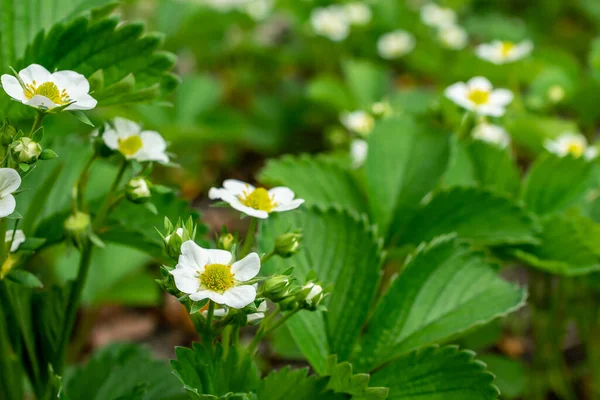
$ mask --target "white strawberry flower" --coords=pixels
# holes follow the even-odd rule
[[[233,179],[224,180],[222,188],[211,188],[209,192],[209,198],[214,200],[218,199],[227,202],[233,208],[248,215],[256,218],[265,219],[273,212],[282,212],[296,209],[305,202],[303,199],[294,199],[295,195],[293,191],[286,187],[277,187],[267,190],[261,187],[257,188],[247,183]]]
[[[41,65],[33,64],[18,72],[18,77],[7,74],[2,75],[0,79],[4,90],[11,98],[24,104],[44,111],[70,104],[64,110],[89,110],[96,107],[97,101],[89,94],[90,86],[88,80],[82,75],[76,72],[67,70],[51,73]]]
[[[426,3],[421,9],[420,13],[421,21],[425,24],[432,27],[441,28],[446,26],[455,24],[457,18],[456,14],[452,9],[448,8],[441,7],[434,3]]]
[[[366,112],[361,110],[356,111],[343,113],[340,117],[340,120],[344,127],[350,131],[364,136],[369,134],[373,129],[375,122],[374,118],[370,114]]]
[[[371,9],[365,3],[359,2],[352,2],[354,3],[349,3],[344,6],[344,11],[345,9],[347,19],[351,25],[359,26],[363,26],[367,24],[371,21],[372,15]]]
[[[390,60],[391,59],[395,59],[403,56],[411,52],[415,46],[415,38],[411,33],[401,30],[397,30],[385,34],[379,37],[377,44],[378,53],[382,58]]]
[[[169,272],[173,275],[176,287],[182,292],[188,294],[191,300],[198,301],[209,299],[218,304],[237,309],[241,309],[254,301],[257,293],[255,287],[247,282],[257,275],[261,267],[260,258],[257,253],[251,253],[242,259],[232,263],[233,259],[232,254],[224,250],[204,249],[191,240],[182,243],[181,254],[175,269]]]
[[[491,83],[485,77],[474,77],[466,83],[460,82],[454,84],[446,88],[444,95],[458,105],[479,115],[485,115],[497,117],[504,115],[506,106],[513,100],[513,96],[512,92],[506,89],[494,89]]]
[[[571,155],[577,158],[583,156],[585,159],[590,160],[596,158],[598,154],[598,149],[594,146],[589,146],[587,140],[582,134],[568,132],[562,134],[555,139],[547,139],[544,144],[544,146],[548,151],[557,155],[560,157],[564,157],[568,155]]]
[[[113,120],[112,125],[106,125],[105,130],[102,137],[107,147],[119,152],[128,160],[136,160],[140,162],[149,161],[155,161],[161,163],[169,163],[169,158],[166,152],[167,144],[161,135],[155,131],[143,131],[140,125],[125,118],[117,117]]]
[[[323,292],[323,288],[319,285],[311,282],[307,284],[302,287],[303,290],[310,289],[310,290],[306,297],[306,301],[309,305],[313,305],[313,300]]]
[[[504,128],[498,125],[492,124],[486,122],[482,122],[475,126],[472,132],[472,135],[474,139],[486,142],[497,146],[501,148],[505,148],[510,145],[511,139],[509,135]]]
[[[456,50],[460,50],[466,47],[468,43],[468,36],[466,31],[461,27],[457,25],[449,25],[440,28],[438,35],[439,39],[444,46],[450,49]]]
[[[480,44],[475,50],[477,57],[495,64],[504,64],[514,62],[522,59],[528,56],[533,51],[533,43],[528,40],[523,41],[520,43],[516,43],[509,41],[497,41],[499,40],[488,43]]]
[[[12,194],[18,189],[21,183],[21,178],[18,172],[11,168],[0,168],[0,218],[3,218],[13,213],[16,207],[16,200]]]
[[[368,143],[364,140],[356,139],[351,142],[350,149],[350,154],[352,162],[352,167],[356,169],[362,166],[366,160],[368,152]]]
[[[25,242],[26,238],[23,231],[21,230],[7,230],[5,236],[5,243],[11,243],[10,253],[11,252],[16,252],[22,243]]]
[[[333,41],[338,42],[346,39],[350,31],[350,23],[347,17],[345,9],[340,6],[330,6],[325,8],[317,8],[312,11],[310,19],[313,29],[317,34],[325,37]]]

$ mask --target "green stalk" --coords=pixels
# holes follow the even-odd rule
[[[258,219],[252,217],[245,237],[240,252],[239,258],[242,259],[251,252],[255,241],[255,237],[258,225]]]
[[[123,160],[120,168],[110,188],[104,203],[103,205],[97,214],[93,225],[95,230],[96,229],[100,228],[104,222],[111,207],[113,201],[113,197],[124,175],[127,168],[128,164],[127,160]]]
[[[462,118],[461,123],[457,131],[457,136],[459,139],[463,139],[469,137],[470,131],[473,124],[474,119],[475,115],[472,111],[466,111]]]
[[[43,120],[46,114],[44,112],[38,111],[37,111],[29,136],[30,137],[32,137],[33,133],[40,127]]]

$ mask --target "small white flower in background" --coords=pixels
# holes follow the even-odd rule
[[[510,145],[511,139],[509,135],[504,128],[498,125],[492,124],[486,122],[482,122],[475,126],[472,132],[472,135],[474,139],[483,141],[488,143],[493,144],[501,148],[505,148]]]
[[[449,25],[444,27],[440,28],[438,35],[440,42],[446,47],[455,50],[460,50],[466,47],[468,43],[468,36],[466,31],[461,27],[457,25]]]
[[[204,249],[191,240],[182,243],[181,254],[175,269],[170,272],[174,277],[176,287],[182,292],[189,294],[189,298],[194,301],[199,301],[207,298],[218,304],[237,309],[241,309],[255,300],[257,292],[255,286],[244,283],[255,277],[261,268],[260,259],[257,253],[251,253],[242,259],[232,263],[233,258],[231,253],[223,250],[209,249]]]
[[[527,40],[520,43],[516,43],[509,41],[495,41],[488,43],[480,44],[475,50],[477,57],[495,64],[503,64],[517,61],[526,57],[530,54],[533,49],[533,43]]]
[[[553,85],[548,89],[547,94],[548,98],[554,103],[557,103],[563,100],[566,94],[565,89],[561,86],[557,84]]]
[[[350,25],[344,8],[340,6],[330,6],[326,8],[318,8],[313,10],[310,18],[313,29],[317,34],[337,42],[346,39],[350,31]]]
[[[382,101],[374,103],[371,106],[371,111],[375,116],[383,118],[386,117],[391,116],[393,113],[393,109],[390,103],[386,101]]]
[[[314,298],[322,293],[323,291],[322,287],[319,285],[311,282],[307,284],[302,287],[303,290],[310,288],[310,290],[306,298],[306,302],[310,305],[312,305],[313,301]]]
[[[398,30],[381,35],[377,42],[377,48],[380,56],[385,59],[395,59],[403,56],[411,52],[415,46],[415,38],[411,33],[401,30]]]
[[[368,143],[364,140],[360,139],[356,139],[351,142],[350,149],[350,154],[352,162],[352,167],[356,169],[362,166],[366,160],[368,152]]]
[[[17,251],[20,246],[24,241],[25,243],[26,238],[23,231],[21,230],[17,230],[16,232],[13,230],[7,230],[5,236],[5,243],[8,243],[12,241],[11,245],[10,252],[14,252]]]
[[[0,218],[3,218],[13,213],[16,207],[16,200],[12,194],[18,189],[21,183],[21,178],[18,172],[11,168],[0,168]]]
[[[250,323],[263,319],[267,310],[267,303],[268,302],[264,301],[257,307],[257,311],[256,313],[252,313],[247,315],[247,322]]]
[[[474,77],[466,83],[460,82],[454,84],[446,88],[445,92],[445,96],[460,106],[468,110],[473,111],[479,115],[487,115],[497,117],[504,115],[506,106],[513,100],[513,96],[512,92],[506,89],[494,89],[491,83],[485,77]]]
[[[349,3],[344,6],[346,14],[348,20],[351,25],[359,26],[363,26],[367,24],[371,21],[372,15],[371,9],[365,3],[357,2]]]
[[[259,21],[265,19],[271,12],[273,5],[271,0],[250,0],[245,6],[245,10],[248,15],[255,20]]]
[[[96,107],[97,101],[89,94],[90,86],[86,78],[82,75],[73,71],[59,71],[52,73],[42,66],[37,64],[32,64],[18,73],[19,78],[8,74],[2,75],[0,79],[5,92],[15,100],[29,106],[43,110],[50,110],[71,103],[65,110],[88,110]]]
[[[344,127],[350,131],[362,135],[368,135],[373,129],[375,122],[374,118],[368,113],[364,111],[359,110],[357,111],[344,113],[340,116],[340,120]]]
[[[562,134],[555,139],[546,139],[544,146],[548,151],[562,157],[569,155],[571,155],[578,158],[582,156],[586,159],[589,160],[596,158],[598,154],[598,149],[593,146],[588,146],[588,143],[586,139],[582,134],[568,132]]]
[[[143,131],[140,125],[124,118],[115,117],[111,126],[107,124],[102,137],[106,146],[121,153],[128,160],[134,159],[140,162],[149,161],[155,161],[161,163],[169,163],[169,158],[166,153],[167,144],[160,134],[154,131]]]
[[[440,28],[451,25],[454,25],[457,19],[456,13],[452,9],[448,8],[441,7],[434,3],[426,3],[421,9],[420,16],[423,23],[429,26]]]
[[[131,188],[131,192],[137,196],[142,197],[150,197],[151,193],[147,182],[145,178],[141,177],[137,177],[130,180],[128,184]]]
[[[286,187],[276,187],[269,190],[262,188],[257,188],[247,183],[234,179],[224,180],[222,188],[211,188],[209,192],[209,198],[214,200],[219,199],[228,203],[231,207],[252,217],[264,219],[268,218],[269,214],[273,212],[282,212],[292,210],[297,208],[304,203],[304,199],[294,199],[295,195],[293,191]]]

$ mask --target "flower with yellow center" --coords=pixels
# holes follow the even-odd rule
[[[15,100],[27,105],[44,111],[67,105],[64,110],[87,110],[95,108],[97,101],[89,94],[90,86],[86,78],[82,75],[73,71],[59,71],[52,73],[42,66],[37,64],[32,64],[18,73],[18,77],[6,74],[0,78],[4,91]]]
[[[167,145],[165,141],[159,133],[154,131],[143,131],[140,125],[124,118],[117,117],[113,120],[111,125],[106,124],[104,132],[102,136],[106,146],[121,153],[128,160],[133,159],[140,162],[149,161],[155,161],[161,163],[169,163],[169,158],[166,152]]]
[[[380,56],[381,57],[387,60],[391,60],[399,58],[411,52],[415,47],[416,42],[414,36],[409,32],[402,30],[396,30],[384,34],[379,37],[377,41],[377,49]]]
[[[293,191],[285,187],[276,187],[269,190],[262,188],[257,188],[247,183],[238,180],[230,179],[224,181],[222,188],[211,188],[209,192],[209,198],[214,200],[218,199],[227,202],[231,207],[252,217],[264,219],[268,218],[269,214],[273,212],[281,212],[295,209],[305,202],[303,199],[294,199],[295,195]]]
[[[194,301],[209,299],[218,304],[237,309],[241,309],[255,300],[256,296],[256,288],[247,282],[256,276],[261,268],[260,259],[257,253],[251,253],[244,258],[232,263],[232,254],[224,250],[208,249],[202,248],[190,239],[181,245],[181,254],[175,269],[169,272],[173,275],[176,287],[182,292],[188,294],[190,299]]]
[[[548,139],[545,141],[544,146],[548,151],[555,154],[560,157],[564,157],[570,155],[576,158],[583,157],[588,160],[594,159],[598,154],[598,149],[593,146],[589,146],[585,137],[582,135],[575,133],[568,132],[562,134],[554,140]]]
[[[347,38],[350,32],[350,21],[349,21],[344,7],[336,5],[332,5],[324,8],[316,8],[311,12],[310,21],[313,29],[316,34],[327,38],[332,41],[339,42]]]
[[[461,82],[456,83],[445,89],[445,96],[460,106],[477,114],[498,117],[502,116],[505,112],[505,107],[512,101],[513,97],[512,92],[506,89],[494,89],[491,83],[485,77],[475,77],[465,83]]]
[[[495,64],[504,64],[514,62],[522,59],[528,56],[533,51],[533,45],[531,41],[526,40],[519,43],[508,41],[495,41],[488,43],[480,44],[475,50],[477,57]]]

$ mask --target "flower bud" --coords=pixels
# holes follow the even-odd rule
[[[181,246],[183,242],[183,228],[176,228],[175,232],[165,237],[166,252],[171,258],[177,259],[181,252]]]
[[[217,245],[218,249],[226,250],[227,251],[231,251],[236,241],[235,242],[235,237],[230,233],[225,233],[220,236],[218,240]]]
[[[303,286],[301,291],[299,295],[299,300],[303,300],[305,304],[306,308],[313,310],[317,308],[324,298],[325,294],[322,287],[314,282],[310,282]]]
[[[267,298],[275,302],[279,301],[285,297],[289,296],[290,292],[290,287],[292,283],[293,278],[289,276],[285,275],[274,275],[266,280],[263,287],[263,295]]]
[[[42,148],[40,144],[28,137],[22,137],[11,144],[11,148],[13,155],[15,161],[22,163],[31,164],[36,162],[42,152]]]
[[[77,247],[81,248],[81,245],[87,241],[91,233],[91,220],[89,214],[81,212],[76,212],[68,217],[65,222],[64,225],[67,235],[67,236],[71,238]]]
[[[7,119],[6,119],[3,124],[0,128],[0,144],[4,145],[4,146],[8,145],[13,142],[14,138],[17,133],[16,129],[9,123]]]
[[[300,245],[300,241],[302,238],[302,234],[298,232],[290,232],[281,235],[276,238],[275,243],[275,253],[283,258],[288,258],[295,254],[298,250]]]
[[[139,204],[149,201],[151,197],[150,184],[145,178],[141,177],[132,178],[127,184],[126,189],[126,198],[134,203]]]
[[[377,102],[372,104],[371,109],[371,111],[376,118],[385,118],[390,116],[393,114],[393,110],[389,102],[385,101],[380,101],[382,102]]]
[[[293,310],[297,309],[300,303],[299,302],[295,296],[286,297],[286,298],[277,303],[282,311],[286,311]]]
[[[174,226],[169,219],[165,217],[165,235],[161,235],[164,240],[166,253],[172,258],[176,260],[178,259],[181,252],[181,245],[188,240],[194,240],[196,235],[196,230],[197,228],[191,216],[185,223],[180,219]]]

